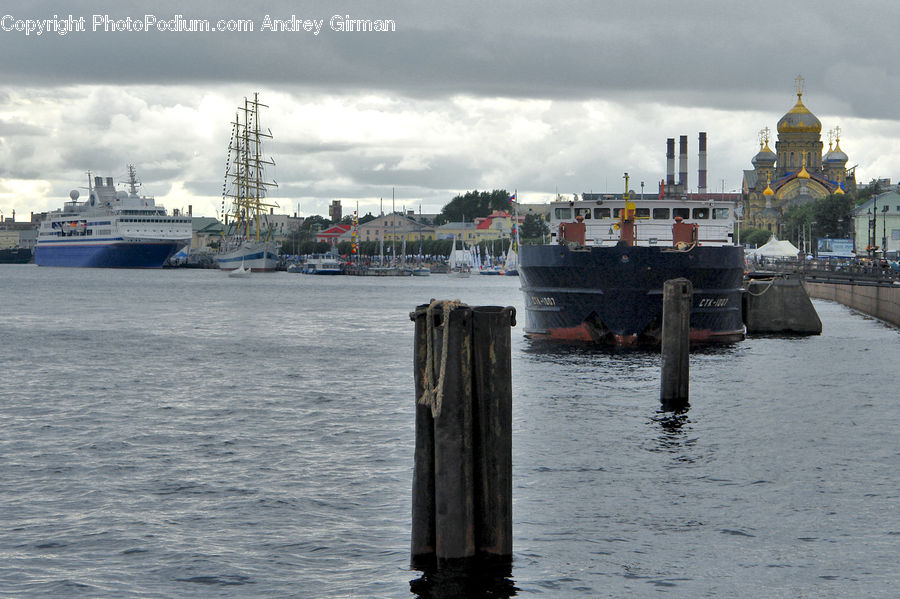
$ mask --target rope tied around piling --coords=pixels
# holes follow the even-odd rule
[[[458,300],[432,300],[426,311],[426,350],[425,371],[423,377],[423,393],[417,403],[431,407],[432,416],[436,418],[440,415],[443,395],[443,389],[446,376],[446,368],[448,356],[450,327],[449,322],[450,313],[455,309],[467,305]],[[441,310],[442,322],[444,328],[441,343],[441,357],[437,380],[435,384],[434,346],[436,339],[435,315]]]
[[[747,286],[747,293],[754,297],[759,297],[766,293],[769,289],[773,286],[776,279],[777,278],[773,277],[769,281],[765,288],[761,291],[757,293],[754,293],[749,289],[750,285]]]

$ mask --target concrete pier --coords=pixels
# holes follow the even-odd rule
[[[799,280],[774,277],[769,279],[753,279],[749,281],[743,300],[744,318],[748,333],[772,334],[779,333],[808,334],[822,334],[822,324],[805,288]]]

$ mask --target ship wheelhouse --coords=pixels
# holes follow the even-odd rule
[[[699,245],[730,245],[734,244],[735,222],[735,202],[717,200],[711,197],[706,199],[626,199],[614,196],[602,196],[598,194],[583,194],[582,200],[558,201],[550,203],[550,223],[551,239],[556,242],[560,225],[578,220],[585,225],[585,246],[614,246],[620,241],[619,224],[628,204],[633,204],[635,246],[673,246],[673,225],[677,219],[689,225],[697,224]]]

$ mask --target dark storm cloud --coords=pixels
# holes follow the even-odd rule
[[[890,2],[863,3],[847,14],[845,4],[831,1],[784,4],[765,1],[748,4],[703,0],[685,3],[663,3],[647,0],[628,2],[511,2],[479,3],[365,2],[356,0],[332,2],[268,2],[263,8],[239,2],[100,2],[84,4],[39,1],[8,12],[17,19],[37,19],[60,15],[85,16],[89,30],[92,15],[140,19],[147,13],[162,21],[181,15],[186,19],[227,20],[248,19],[254,22],[254,33],[126,32],[91,32],[27,37],[18,32],[0,32],[0,49],[5,57],[0,72],[7,82],[46,86],[86,83],[149,84],[197,84],[246,82],[340,92],[363,88],[419,97],[465,94],[489,96],[570,98],[646,94],[672,104],[746,108],[754,95],[783,91],[798,72],[824,92],[841,95],[860,115],[887,116],[892,112],[892,100],[863,91],[873,74],[896,90],[897,68],[884,65],[893,48],[894,28],[900,9]],[[397,30],[390,33],[334,32],[327,23],[333,15],[394,20]],[[324,20],[321,32],[261,32],[264,16],[285,18]]]

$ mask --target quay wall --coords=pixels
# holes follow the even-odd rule
[[[882,285],[829,282],[815,282],[806,280],[804,284],[810,297],[834,301],[894,325],[900,327],[900,285]]]

